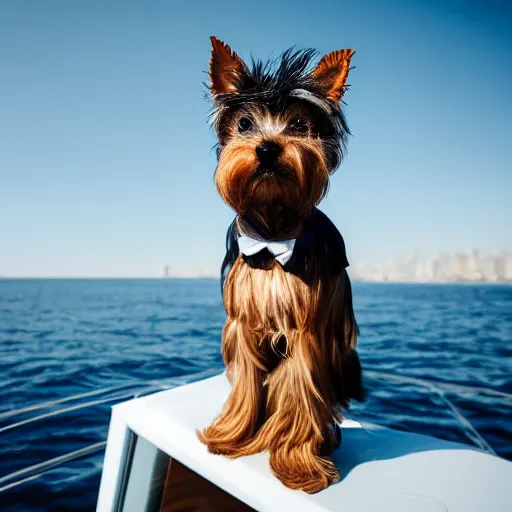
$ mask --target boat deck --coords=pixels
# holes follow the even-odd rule
[[[270,473],[266,453],[232,460],[209,454],[196,437],[196,429],[203,429],[218,413],[231,388],[223,374],[218,376],[117,405],[113,409],[97,510],[103,512],[202,510],[207,511],[253,510],[266,511],[351,511],[435,512],[512,511],[512,494],[508,491],[512,478],[512,463],[469,446],[421,435],[396,431],[375,425],[346,420],[343,424],[343,443],[332,456],[342,477],[340,482],[315,495],[287,489]]]

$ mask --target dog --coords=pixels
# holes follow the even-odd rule
[[[217,190],[221,197],[237,214],[227,233],[226,253],[221,272],[221,287],[227,318],[222,335],[222,353],[232,390],[218,417],[198,435],[211,453],[233,458],[268,450],[270,469],[285,486],[311,493],[319,492],[340,479],[339,471],[329,457],[341,441],[342,410],[348,407],[350,399],[363,400],[362,371],[356,348],[358,329],[353,310],[351,285],[346,269],[348,265],[343,238],[334,225],[317,207],[327,193],[330,176],[341,163],[350,131],[339,103],[348,87],[346,83],[354,50],[346,49],[328,53],[312,68],[316,51],[289,49],[276,60],[266,63],[253,60],[251,68],[225,43],[213,36],[208,83],[213,105],[212,118],[218,140],[217,149],[218,163],[214,177]]]

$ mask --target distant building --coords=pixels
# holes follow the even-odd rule
[[[359,263],[351,274],[354,278],[367,281],[423,282],[512,282],[512,253],[506,252],[483,254],[473,248],[464,252],[453,254],[442,254],[427,258],[414,255],[404,259],[392,261],[386,261],[379,264],[369,264]]]
[[[506,281],[512,281],[512,253],[508,253],[503,256],[504,258],[504,265],[503,263],[504,269],[503,280]]]

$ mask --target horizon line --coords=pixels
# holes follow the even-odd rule
[[[132,276],[9,276],[0,276],[0,281],[18,281],[41,280],[53,281],[76,280],[85,281],[89,280],[94,281],[100,281],[115,280],[119,281],[140,280],[162,281],[179,280],[220,280],[220,277],[210,276],[170,276],[166,277],[152,276],[140,276],[136,277]],[[430,285],[503,285],[512,286],[512,280],[501,281],[469,280],[436,281],[434,280],[380,280],[364,279],[357,277],[351,277],[350,280],[354,283],[379,284]]]

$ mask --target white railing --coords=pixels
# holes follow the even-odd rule
[[[71,396],[56,400],[44,402],[5,412],[0,414],[0,421],[21,416],[30,412],[50,409],[63,404],[67,406],[12,423],[0,428],[0,433],[8,432],[20,427],[32,424],[73,411],[101,404],[124,401],[146,395],[150,393],[169,389],[215,375],[221,372],[224,368],[216,368],[195,374],[172,378],[165,381],[147,381],[143,383],[121,385],[92,391]],[[453,416],[460,424],[463,431],[471,443],[488,452],[495,455],[495,451],[489,444],[478,432],[455,404],[446,396],[447,392],[459,394],[464,393],[482,394],[499,398],[512,404],[512,394],[487,388],[462,385],[416,378],[393,374],[371,369],[364,369],[364,377],[400,383],[408,383],[425,388],[439,396],[450,410]],[[0,477],[0,492],[6,491],[12,488],[37,478],[63,464],[85,457],[103,450],[107,442],[102,441],[28,467]],[[104,397],[68,405],[71,402],[93,397],[100,397],[104,395],[109,395]]]

